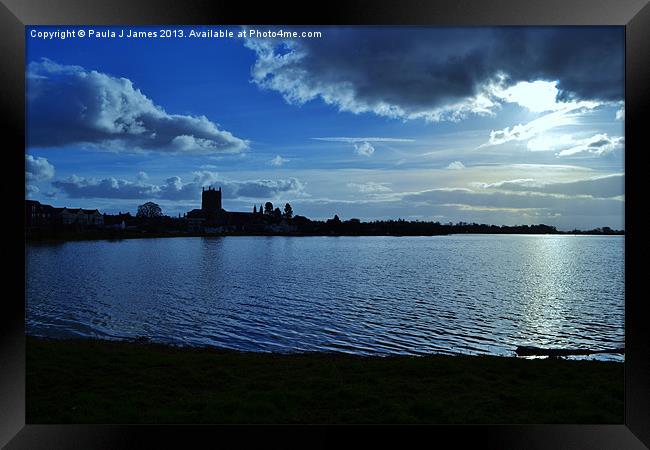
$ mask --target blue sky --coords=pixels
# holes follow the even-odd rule
[[[246,211],[263,202],[291,203],[296,213],[312,218],[408,219],[503,224],[550,224],[562,229],[601,227],[624,228],[624,29],[620,27],[461,28],[327,27],[283,30],[321,31],[321,38],[249,37],[250,27],[182,27],[183,38],[117,38],[122,31],[159,31],[159,27],[27,27],[27,109],[26,196],[56,206],[99,208],[101,212],[136,211],[138,204],[154,200],[171,216],[199,206],[201,186],[223,186],[225,209]],[[67,30],[115,31],[116,38],[77,37],[44,39],[31,34]],[[234,38],[193,38],[190,31],[233,30]]]

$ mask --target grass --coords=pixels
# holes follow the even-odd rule
[[[26,423],[431,423],[623,423],[624,364],[614,362],[554,360],[524,360],[511,357],[459,356],[391,357],[383,358],[321,353],[294,354],[290,355],[236,352],[203,348],[180,348],[154,344],[92,340],[49,340],[27,337]]]

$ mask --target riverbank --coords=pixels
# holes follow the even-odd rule
[[[26,236],[26,243],[43,244],[61,243],[72,241],[99,241],[103,240],[114,241],[134,239],[146,239],[188,237],[209,237],[246,236],[269,237],[273,236],[294,237],[425,237],[459,235],[489,235],[493,233],[448,233],[426,234],[399,234],[395,233],[375,234],[348,234],[281,232],[238,232],[216,233],[156,232],[147,233],[139,232],[129,232],[119,233],[111,232],[109,233],[91,233],[85,234],[81,233],[75,234],[74,233],[57,236],[42,236],[38,237]],[[565,232],[560,232],[556,233],[545,233],[545,235],[572,236],[624,236],[624,234],[599,234],[581,233],[577,234]],[[496,233],[496,235],[519,234],[527,234],[525,233]]]
[[[551,359],[537,360],[481,356],[369,357],[320,353],[294,354],[247,353],[203,348],[182,348],[146,343],[91,340],[50,340],[28,337],[26,348],[26,423],[37,423],[594,423],[623,423],[624,364],[613,362]]]

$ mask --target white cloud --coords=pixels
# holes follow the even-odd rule
[[[538,80],[533,82],[522,81],[504,90],[498,89],[493,93],[505,102],[516,103],[532,112],[537,112],[556,111],[566,106],[566,103],[556,101],[559,93],[557,86],[558,81],[548,81]]]
[[[400,138],[374,137],[317,137],[312,139],[316,140],[336,142],[354,143],[363,142],[372,142],[399,143],[414,142],[414,139]]]
[[[369,157],[374,153],[375,149],[369,142],[363,142],[359,144],[354,143],[355,153],[361,156],[364,156]]]
[[[170,114],[137,89],[131,80],[76,66],[58,64],[44,57],[40,62],[32,62],[27,66],[27,86],[28,116],[27,138],[29,147],[52,147],[79,146],[116,151],[154,151],[178,153],[225,153],[240,152],[248,148],[248,142],[232,135],[204,116]]]
[[[573,135],[567,134],[562,134],[549,133],[545,134],[542,134],[531,139],[527,143],[527,148],[531,151],[552,151],[565,148],[568,148],[575,144],[576,139]]]
[[[390,183],[365,182],[367,183],[348,183],[347,186],[357,190],[361,193],[368,194],[373,194],[380,193],[391,192],[391,190],[387,185]]]
[[[31,155],[25,154],[26,174],[27,182],[33,182],[47,180],[53,178],[55,171],[54,167],[45,157],[34,157]]]
[[[461,162],[459,161],[452,161],[446,168],[446,169],[451,170],[460,170],[465,169],[465,165]]]
[[[563,150],[558,153],[558,156],[566,156],[589,155],[601,155],[613,152],[614,151],[623,149],[624,143],[624,137],[610,137],[605,133],[603,134],[598,134],[588,138],[575,141],[572,146]]]
[[[499,145],[513,141],[527,141],[540,135],[554,128],[576,124],[578,116],[585,112],[597,107],[600,103],[588,101],[563,103],[561,108],[529,122],[525,124],[519,124],[499,130],[492,130],[488,142],[478,148],[489,146]]]
[[[615,120],[625,120],[625,109],[623,106],[621,109],[617,110],[615,118],[617,119]]]
[[[276,155],[270,162],[271,165],[278,167],[282,166],[285,163],[289,161],[289,159],[284,158],[279,155]]]
[[[200,199],[201,188],[212,185],[222,187],[222,197],[227,199],[246,198],[257,198],[268,199],[283,195],[306,196],[304,190],[305,184],[296,178],[270,180],[266,179],[237,181],[225,179],[215,172],[203,171],[193,172],[193,180],[185,183],[180,176],[169,177],[159,184],[148,183],[138,177],[133,181],[111,177],[102,179],[81,177],[74,175],[64,180],[58,180],[51,183],[54,187],[63,192],[70,198],[140,199],[158,199],[178,201],[196,200]]]

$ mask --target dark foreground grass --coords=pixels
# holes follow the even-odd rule
[[[513,423],[623,423],[623,364],[611,362],[552,360],[525,360],[503,357],[443,356],[378,358],[319,353],[282,355],[168,347],[161,345],[91,340],[43,340],[29,337],[27,341],[27,366],[26,391],[27,423]]]

